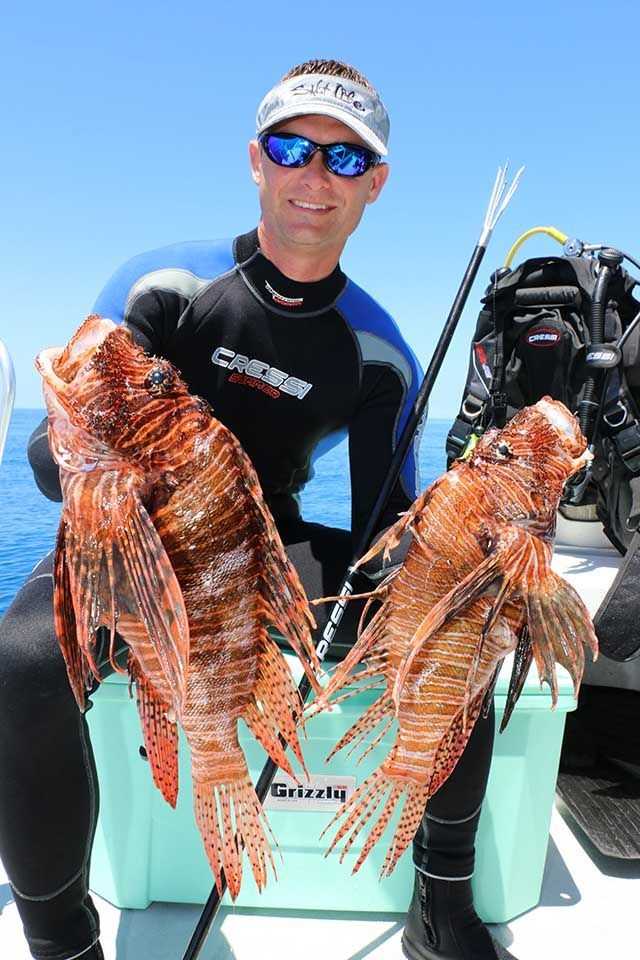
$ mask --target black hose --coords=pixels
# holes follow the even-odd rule
[[[636,268],[640,270],[640,264],[637,260],[627,253],[620,251],[623,257],[633,264]]]
[[[613,271],[609,266],[601,261],[592,299],[591,320],[591,344],[600,344],[604,343],[604,322],[607,299],[607,291]],[[596,375],[591,375],[585,383],[582,398],[578,406],[578,417],[582,433],[589,441],[595,419],[595,415],[598,408],[598,402],[594,399],[597,381]]]

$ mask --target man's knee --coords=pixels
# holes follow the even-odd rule
[[[15,598],[0,623],[0,710],[6,715],[7,711],[17,717],[27,711],[37,710],[58,697],[70,695],[64,662],[56,638],[53,624],[51,558],[47,557],[34,570]]]

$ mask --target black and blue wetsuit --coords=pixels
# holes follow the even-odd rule
[[[96,301],[95,312],[128,325],[144,348],[175,363],[191,390],[211,403],[216,416],[235,433],[253,462],[276,521],[300,516],[296,497],[312,473],[314,460],[349,433],[353,536],[359,537],[388,469],[393,450],[419,389],[421,374],[416,360],[391,317],[337,267],[329,277],[313,283],[296,282],[283,275],[260,251],[256,230],[232,241],[181,243],[132,258],[115,274]],[[417,462],[414,443],[380,525],[387,527],[418,493]],[[46,438],[40,428],[29,452],[42,487],[55,496],[57,483],[46,475]]]

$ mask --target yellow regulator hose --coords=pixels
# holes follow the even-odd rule
[[[504,264],[505,267],[510,267],[517,252],[524,243],[533,236],[539,234],[545,234],[556,240],[559,244],[563,245],[568,241],[568,236],[553,226],[538,226],[528,230],[519,236],[508,252]]]

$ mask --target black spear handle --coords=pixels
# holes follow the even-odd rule
[[[386,476],[339,592],[339,596],[346,596],[352,592],[352,581],[355,563],[367,550],[375,533],[390,494],[397,481],[409,447],[420,422],[438,374],[486,250],[486,243],[476,246],[439,339],[408,419],[396,447]],[[221,877],[222,892],[215,885],[206,903],[182,960],[196,960],[215,917],[226,887],[226,880],[222,872]],[[327,625],[317,646],[317,653],[320,660],[324,659],[343,615],[346,604],[346,600],[339,600],[334,603]],[[263,803],[279,766],[268,757],[255,787],[258,798]],[[298,689],[301,699],[305,702],[312,687],[306,673],[301,679]]]

